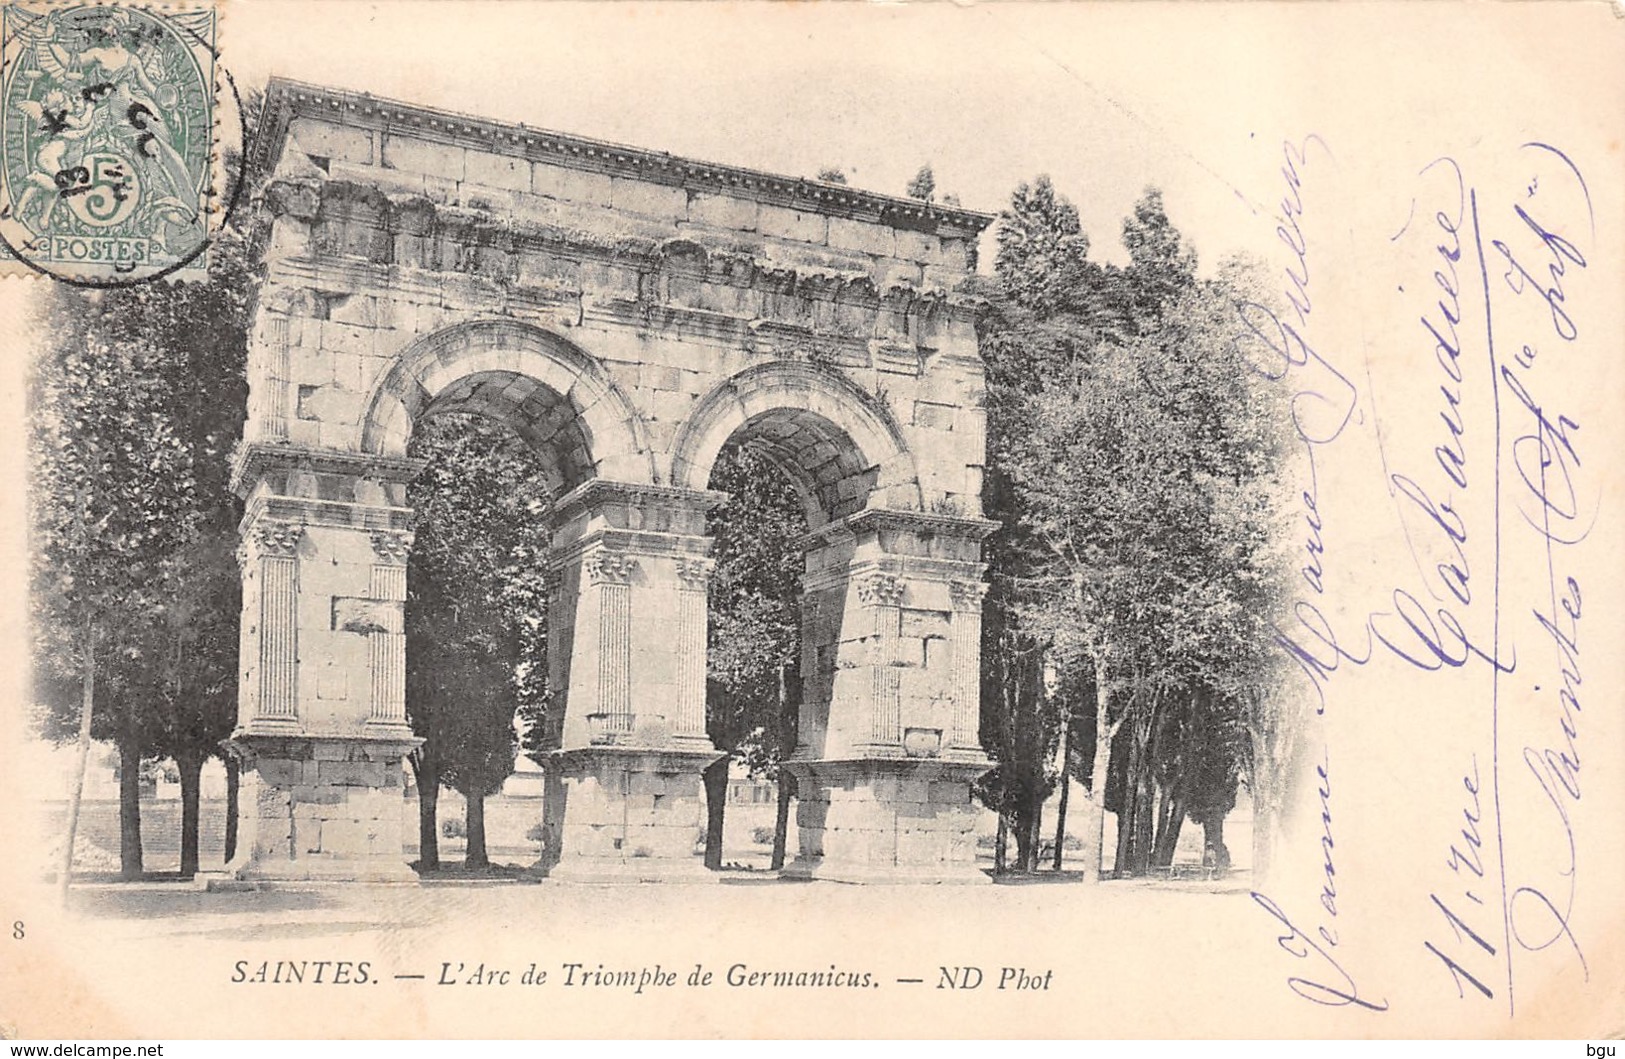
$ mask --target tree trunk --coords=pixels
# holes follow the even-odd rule
[[[1016,807],[1012,830],[1016,839],[1017,853],[1015,871],[1024,874],[1030,874],[1035,870],[1039,856],[1040,833],[1029,804],[1025,804],[1031,800],[1025,798]]]
[[[1015,818],[1011,823],[1010,830],[1015,840],[1016,849],[1014,865],[1010,870],[1017,873],[1022,873],[1026,871],[1027,859],[1027,845],[1030,841],[1031,834],[1022,813],[1019,808],[1014,811]]]
[[[1061,752],[1061,787],[1055,836],[1053,868],[1056,872],[1062,871],[1070,786],[1070,716],[1063,721]]]
[[[185,878],[196,876],[199,866],[200,797],[200,776],[205,757],[195,752],[177,756],[176,761],[180,781],[181,809],[180,874]]]
[[[783,868],[787,852],[787,838],[791,801],[796,789],[796,779],[784,768],[781,760],[777,772],[777,801],[771,870],[777,871]],[[781,755],[786,755],[794,750],[797,739],[798,718],[790,702],[787,666],[781,663],[777,670],[778,684]]]
[[[1139,769],[1143,754],[1139,718],[1130,716],[1128,759],[1125,766],[1122,803],[1118,811],[1118,836],[1114,875],[1119,878],[1138,874],[1136,848],[1139,820]]]
[[[1252,851],[1250,869],[1253,886],[1261,889],[1269,883],[1285,807],[1287,782],[1296,755],[1298,724],[1297,716],[1283,717],[1277,712],[1280,702],[1256,693],[1250,702],[1252,712],[1248,732],[1252,745],[1253,770],[1249,789],[1252,806]]]
[[[1269,805],[1255,791],[1252,818],[1252,834],[1250,871],[1252,884],[1255,889],[1268,885],[1272,874],[1280,829],[1279,816],[1274,807]]]
[[[226,793],[224,849],[225,862],[230,863],[235,857],[238,838],[240,799],[240,781],[241,767],[236,757],[229,753],[225,756],[226,786]]]
[[[68,799],[68,844],[62,852],[62,874],[57,880],[57,889],[66,904],[68,899],[68,880],[73,879],[73,845],[80,834],[80,805],[85,799],[85,772],[91,758],[91,716],[96,698],[96,623],[85,622],[85,668],[81,673],[80,720],[80,752],[73,776],[73,794]]]
[[[419,812],[419,838],[420,850],[418,863],[420,871],[435,871],[440,869],[438,815],[439,771],[435,763],[415,756],[412,760],[417,785]]]
[[[998,814],[994,848],[994,862],[995,874],[1002,875],[1007,871],[1008,824],[1005,816],[1002,812]]]
[[[1144,875],[1151,866],[1154,839],[1155,803],[1152,787],[1153,756],[1151,742],[1160,703],[1154,699],[1148,703],[1142,699],[1135,703],[1128,770],[1125,779],[1124,806],[1120,818],[1118,877]]]
[[[71,877],[84,783],[91,740],[92,720],[96,671],[96,628],[93,622],[87,622],[82,674],[82,698],[75,780],[70,799],[67,824],[66,844],[58,883],[61,900],[65,905]]]
[[[1142,750],[1136,794],[1135,833],[1133,847],[1133,870],[1135,875],[1145,875],[1150,869],[1154,838],[1155,803],[1152,788],[1152,760],[1149,743]]]
[[[1186,813],[1186,798],[1181,790],[1171,789],[1164,792],[1163,803],[1154,852],[1154,865],[1159,868],[1170,868],[1176,851],[1178,840]]]
[[[795,779],[781,764],[778,770],[777,795],[778,793],[771,868],[776,871],[783,868],[787,852],[787,836],[791,802],[795,789]]]
[[[139,879],[143,871],[143,861],[141,832],[140,779],[142,747],[138,732],[133,723],[125,723],[117,739],[120,758],[120,877],[127,881]]]
[[[1110,697],[1109,672],[1102,660],[1096,656],[1096,737],[1090,772],[1090,794],[1084,831],[1092,847],[1085,855],[1083,869],[1084,882],[1097,884],[1103,876],[1104,845],[1105,794],[1108,778],[1112,744],[1116,734],[1116,727],[1108,724]]]
[[[485,804],[486,796],[482,793],[467,793],[465,797],[465,826],[467,842],[464,864],[465,869],[482,870],[491,867],[487,852],[485,828]]]
[[[1204,832],[1203,866],[1212,871],[1221,873],[1229,869],[1231,862],[1230,854],[1224,842],[1223,833],[1225,813],[1212,813],[1201,821]]]
[[[702,772],[707,808],[707,824],[704,859],[705,867],[717,872],[722,868],[725,804],[731,760],[731,756],[724,756]]]

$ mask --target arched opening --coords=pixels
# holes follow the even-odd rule
[[[813,728],[826,716],[831,681],[821,678],[819,666],[832,667],[839,630],[816,618],[824,612],[841,614],[834,597],[845,596],[844,570],[809,578],[808,532],[864,509],[879,471],[846,430],[824,416],[804,408],[780,407],[757,412],[732,429],[711,464],[707,486],[730,497],[712,512],[709,524],[717,567],[711,586],[707,674],[707,731],[718,748],[728,753],[705,772],[707,866],[778,870],[785,864],[795,779],[781,766],[797,749],[805,711]]]
[[[485,869],[489,860],[533,862],[541,852],[540,810],[501,814],[488,834],[484,801],[532,766],[518,752],[549,750],[561,719],[550,715],[550,637],[570,638],[571,629],[550,628],[549,577],[555,502],[603,473],[606,463],[648,481],[647,454],[636,417],[596,361],[553,335],[505,322],[470,324],[432,337],[404,353],[373,389],[361,427],[362,447],[377,455],[406,455],[426,462],[410,490],[417,537],[408,562],[404,623],[406,714],[414,733],[425,742],[410,758],[419,783],[419,867],[437,868],[442,838],[466,849],[465,866]],[[438,812],[442,789],[464,804],[463,820]],[[513,780],[541,795],[543,778],[536,773]]]
[[[543,721],[547,688],[547,605],[545,557],[549,541],[548,513],[557,487],[556,455],[544,446],[531,446],[516,420],[464,410],[435,411],[417,422],[407,451],[426,465],[412,487],[417,531],[408,563],[405,610],[407,719],[422,743],[410,756],[419,808],[418,867],[432,872],[461,851],[463,869],[477,871],[517,858],[528,864],[538,855],[503,812],[494,831],[487,829],[486,799],[501,793],[524,759],[518,756],[520,732]],[[459,805],[442,806],[442,789]]]
[[[595,476],[633,483],[655,481],[652,457],[640,417],[596,359],[558,336],[526,324],[503,320],[474,322],[437,332],[412,346],[381,376],[365,402],[358,441],[361,452],[386,456],[404,455],[416,420],[439,411],[473,411],[508,421],[534,448],[552,453],[561,489],[570,489]]]
[[[918,476],[900,428],[886,406],[840,374],[805,362],[774,362],[740,372],[702,397],[679,433],[672,450],[670,476],[673,486],[705,489],[717,458],[728,446],[746,443],[789,473],[803,495],[810,525],[815,528],[870,506],[919,511],[921,498]]]

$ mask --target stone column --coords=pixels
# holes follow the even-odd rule
[[[370,536],[375,557],[370,573],[369,598],[380,603],[397,605],[388,609],[399,612],[400,626],[376,627],[369,631],[371,679],[370,707],[367,722],[369,726],[397,729],[407,726],[405,695],[405,658],[404,610],[407,586],[407,561],[413,539],[411,531],[384,530],[372,532]]]
[[[551,845],[536,869],[554,880],[619,881],[674,879],[711,880],[696,850],[705,814],[700,772],[720,756],[705,734],[706,601],[711,565],[704,515],[722,494],[593,479],[556,503],[552,560],[558,595],[550,610],[550,670],[553,686],[549,794],[544,807],[544,831]]]
[[[240,879],[416,881],[402,852],[403,756],[419,744],[406,722],[404,623],[406,559],[411,539],[404,484],[418,469],[416,462],[249,444],[243,448],[233,478],[246,502],[241,553],[244,590],[239,722],[228,745],[243,765],[238,855],[227,869]]]
[[[861,577],[856,585],[859,599],[872,618],[872,637],[869,645],[870,695],[870,738],[867,745],[883,753],[900,748],[902,741],[900,689],[900,671],[904,662],[900,632],[900,607],[905,587],[903,578],[895,573],[871,572]]]
[[[678,673],[678,704],[676,734],[684,738],[706,738],[705,698],[708,639],[708,592],[715,565],[712,559],[696,556],[679,559],[676,566],[679,583],[679,605],[677,629]]]
[[[979,581],[954,581],[949,584],[950,597],[953,608],[952,623],[953,634],[951,698],[953,709],[949,748],[980,753],[979,733],[980,677],[979,660],[982,629],[982,606],[988,585]]]
[[[633,730],[635,716],[631,701],[632,684],[631,633],[632,616],[631,582],[639,566],[636,557],[612,552],[600,546],[587,554],[582,563],[590,587],[597,595],[598,626],[596,639],[597,661],[597,713],[587,716],[601,718],[600,727],[607,742],[629,735]]]
[[[244,583],[244,670],[240,688],[239,725],[256,730],[298,728],[296,677],[298,634],[298,550],[304,535],[304,525],[262,518],[245,528],[238,556]]]
[[[797,779],[799,851],[786,876],[847,881],[986,882],[976,865],[974,830],[977,812],[969,786],[991,763],[978,745],[981,575],[980,542],[996,525],[984,520],[870,508],[809,534],[804,629],[807,670],[799,745],[786,766]]]

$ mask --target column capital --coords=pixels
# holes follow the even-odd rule
[[[591,584],[627,584],[638,568],[638,559],[634,556],[601,548],[597,548],[590,552],[583,558],[582,565]]]
[[[257,520],[245,533],[237,553],[240,565],[262,558],[293,558],[297,556],[299,546],[304,537],[306,527],[301,523],[291,523],[267,519]]]
[[[699,591],[706,590],[715,571],[716,563],[712,558],[700,556],[687,556],[676,559],[676,569],[680,582],[680,587],[686,590]]]
[[[897,574],[884,572],[871,572],[855,578],[860,602],[866,606],[899,606],[905,589],[906,583],[903,577]]]
[[[978,581],[954,580],[949,583],[949,590],[954,612],[973,612],[980,611],[983,600],[989,588],[987,583]]]
[[[393,566],[406,566],[415,537],[411,530],[376,530],[371,532],[370,537],[376,563],[380,565]]]

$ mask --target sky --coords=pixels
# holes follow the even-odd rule
[[[1148,183],[1164,187],[1175,222],[1188,230],[1208,261],[1258,239],[1255,208],[1237,196],[1245,175],[1230,156],[1256,143],[1246,121],[1223,112],[1226,91],[1192,94],[1182,78],[1207,66],[1213,79],[1229,76],[1185,24],[1166,34],[1158,25],[1177,16],[1172,8],[1127,20],[1107,7],[1065,11],[1057,7],[834,4],[388,4],[241,0],[231,5],[222,29],[221,57],[241,88],[274,74],[715,161],[810,177],[826,165],[843,168],[855,186],[899,195],[921,164],[933,165],[939,194],[954,193],[969,208],[997,212],[1017,183],[1046,172],[1076,204],[1101,256],[1118,258],[1121,220]]]

